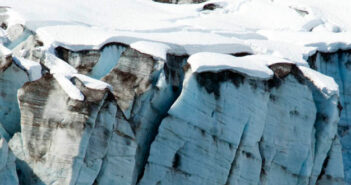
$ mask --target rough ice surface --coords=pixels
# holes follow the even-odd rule
[[[96,80],[84,75],[78,74],[78,71],[70,65],[53,55],[49,53],[46,53],[44,58],[42,61],[43,65],[50,70],[50,72],[56,79],[69,96],[73,99],[80,100],[78,101],[82,101],[84,100],[84,96],[82,92],[71,82],[71,77],[76,77],[82,80],[83,84],[93,89],[102,89],[109,88],[111,87],[107,84],[103,82]]]
[[[20,161],[17,162],[17,168],[21,171],[20,178],[20,184],[49,184],[53,183],[60,184],[79,184],[81,183],[92,184],[98,175],[103,161],[102,160],[108,151],[109,139],[112,135],[116,122],[116,108],[115,103],[108,98],[108,90],[99,90],[89,89],[76,80],[77,87],[83,92],[86,99],[82,102],[72,99],[64,90],[61,81],[48,74],[39,80],[27,84],[20,89],[18,97],[21,110],[21,133],[16,134],[11,140],[10,145],[16,156]],[[66,150],[60,150],[63,146]]]
[[[41,70],[40,66],[33,63],[29,66],[27,64],[27,68],[23,67],[22,62],[15,58],[12,58],[12,53],[8,51],[8,49],[3,46],[2,53],[0,53],[0,95],[1,93],[0,100],[0,132],[3,137],[7,140],[16,132],[20,131],[20,111],[18,107],[17,96],[17,90],[26,82],[40,78],[41,72],[38,73],[38,70]]]
[[[4,139],[0,139],[0,183],[13,184],[107,185],[112,184],[135,185],[163,184],[274,185],[307,184],[342,185],[351,183],[350,108],[350,73],[351,25],[349,20],[351,4],[348,0],[331,1],[327,0],[255,0],[163,1],[179,5],[160,3],[149,0],[87,0],[83,2],[63,0],[0,1],[0,137],[9,141],[9,150]],[[8,159],[2,157],[12,153],[16,156]],[[4,164],[9,164],[4,172]],[[13,164],[16,157],[16,170]]]
[[[351,59],[349,50],[343,51],[342,50],[332,53],[318,52],[314,55],[309,60],[311,67],[319,71],[324,74],[328,75],[333,78],[337,82],[339,86],[340,96],[340,102],[339,109],[342,109],[340,117],[339,128],[338,133],[339,131],[340,140],[343,150],[343,158],[345,169],[345,175],[347,183],[350,184],[351,182],[351,160],[350,156],[351,150],[350,144],[351,138],[350,130],[351,122],[350,118],[351,112],[351,104],[350,100],[351,90],[350,82],[351,76]]]
[[[140,184],[255,184],[259,183],[276,184],[278,179],[280,184],[316,184],[315,173],[320,174],[322,168],[321,163],[326,160],[328,151],[332,148],[332,143],[335,138],[338,118],[336,102],[337,96],[319,101],[326,104],[331,103],[328,107],[333,110],[327,120],[320,120],[315,116],[324,113],[316,103],[319,91],[313,84],[309,86],[303,82],[299,81],[300,76],[292,70],[291,74],[280,80],[280,84],[267,92],[264,81],[258,80],[250,80],[239,74],[228,71],[196,73],[187,73],[181,95],[172,106],[167,117],[163,120],[159,129],[159,133],[152,145],[146,169]],[[335,176],[330,177],[331,184],[343,184],[343,173],[341,168]],[[317,132],[328,134],[322,137],[312,134]],[[342,166],[342,161],[340,157],[337,163]]]
[[[3,185],[17,185],[19,181],[18,180],[17,174],[16,171],[16,167],[15,162],[16,158],[8,147],[8,145],[5,139],[0,135],[0,180],[1,178],[0,184]]]

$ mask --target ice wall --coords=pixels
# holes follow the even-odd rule
[[[337,101],[337,96],[321,99],[318,89],[303,76],[296,67],[290,67],[283,77],[278,69],[274,78],[266,81],[252,79],[239,73],[234,73],[229,71],[196,73],[188,72],[185,79],[183,91],[168,113],[167,117],[162,122],[157,136],[151,147],[151,151],[143,178],[139,184],[266,184],[311,184],[322,183],[325,175],[324,169],[330,164],[326,161],[333,155],[334,162],[338,161],[335,169],[328,173],[328,183],[333,184],[343,184],[342,162],[336,132],[338,118]],[[328,110],[321,108],[328,104]],[[321,120],[320,115],[327,117]]]
[[[340,50],[335,52],[330,53],[322,52],[318,52],[314,55],[309,58],[309,63],[311,67],[317,70],[326,75],[333,77],[339,86],[340,94],[340,103],[338,106],[341,112],[340,116],[340,120],[338,128],[338,133],[340,137],[340,141],[342,146],[343,158],[345,169],[345,177],[347,182],[351,184],[351,144],[351,135],[350,131],[351,121],[351,50]]]

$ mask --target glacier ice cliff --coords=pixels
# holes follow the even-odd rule
[[[319,73],[312,70],[299,67],[292,63],[280,63],[272,61],[267,69],[261,67],[262,72],[268,75],[257,75],[249,70],[244,70],[238,63],[238,69],[226,67],[222,71],[220,65],[215,72],[210,68],[200,68],[197,72],[193,63],[187,63],[188,56],[179,56],[172,54],[167,54],[165,59],[158,58],[121,44],[115,43],[103,47],[99,50],[71,51],[62,47],[56,48],[56,53],[62,60],[48,53],[37,51],[37,55],[27,55],[28,59],[37,60],[44,70],[43,75],[39,80],[25,83],[18,91],[18,99],[21,112],[21,132],[14,135],[10,142],[10,147],[17,158],[16,163],[20,184],[229,184],[276,184],[277,179],[282,179],[281,184],[343,184],[344,172],[340,145],[337,135],[337,125],[339,120],[338,95],[337,91],[326,92],[313,79],[309,73]],[[244,55],[242,62],[253,57]],[[92,72],[98,67],[99,74]],[[228,55],[229,60],[237,58]]]
[[[109,143],[108,152],[101,158],[103,167],[95,167],[95,176],[91,175],[90,183],[94,182],[102,184],[116,183],[161,184],[275,184],[279,178],[288,184],[343,184],[344,175],[340,144],[337,135],[337,124],[339,120],[338,96],[337,92],[326,93],[310,77],[306,71],[290,63],[276,63],[269,66],[274,73],[272,77],[260,79],[247,73],[227,70],[215,72],[209,71],[193,72],[190,64],[186,63],[186,56],[176,56],[168,54],[165,62],[131,48],[126,47],[120,55],[114,55],[116,66],[107,70],[101,80],[110,84],[114,88],[110,93],[114,95],[116,102],[115,125],[124,125],[124,132],[118,131],[115,139],[116,143],[127,141],[134,144],[130,146],[121,145],[121,151],[131,151],[118,159],[112,157],[120,152],[117,144]],[[15,153],[20,148],[28,148],[24,145],[17,147],[18,143],[26,143],[15,137],[12,139]],[[75,53],[84,59],[84,54],[90,55],[93,51],[84,51]],[[95,61],[103,61],[103,54],[99,54]],[[75,169],[71,169],[73,173],[66,176],[73,179]],[[43,168],[33,165],[34,170]],[[69,183],[79,183],[78,179]],[[90,156],[88,148],[85,155]],[[71,65],[80,70],[79,66]],[[117,178],[120,174],[123,180]],[[186,76],[183,82],[185,70]],[[64,59],[70,61],[69,57]]]
[[[309,62],[312,68],[319,71],[324,74],[333,77],[339,85],[340,95],[340,102],[339,109],[342,109],[338,128],[338,132],[340,137],[340,141],[343,147],[342,154],[343,152],[343,158],[345,169],[345,177],[348,183],[351,183],[351,145],[350,146],[351,139],[351,135],[350,130],[351,122],[350,118],[351,114],[350,109],[351,111],[351,81],[351,50],[340,50],[330,53],[322,52],[318,52],[309,58]]]
[[[351,183],[350,97],[351,46],[346,26],[334,25],[335,17],[317,13],[317,5],[306,3],[306,7],[284,2],[268,1],[210,1],[206,3],[202,0],[153,0],[172,4],[156,3],[152,1],[103,1],[94,9],[89,2],[72,2],[60,12],[50,6],[34,0],[48,9],[38,16],[35,10],[43,8],[36,5],[30,6],[31,11],[22,8],[29,3],[13,6],[23,10],[24,18],[8,7],[0,7],[0,185],[47,185],[208,185],[347,185]],[[267,15],[268,20],[257,24],[257,14],[251,19],[251,10]],[[143,12],[143,21],[131,14],[136,10]],[[105,21],[95,9],[100,8],[105,11],[102,17],[115,17]],[[289,13],[285,21],[276,17],[283,12]],[[76,5],[89,9],[89,14],[80,11]],[[57,5],[54,0],[47,4]],[[71,20],[64,14],[73,15]]]
[[[151,147],[151,151],[147,166],[140,184],[267,184],[285,184],[343,184],[343,173],[342,169],[327,173],[321,171],[331,165],[327,162],[332,158],[341,167],[342,161],[339,141],[336,136],[336,129],[338,120],[337,95],[326,98],[307,80],[303,76],[295,66],[277,64],[274,79],[266,81],[252,79],[239,73],[229,71],[196,73],[188,72],[185,79],[183,91],[162,122],[157,136]]]
[[[107,83],[111,84],[113,88],[112,92],[116,99],[117,104],[122,113],[117,118],[118,122],[124,123],[130,126],[135,134],[135,140],[137,144],[137,148],[135,156],[135,169],[133,177],[135,183],[139,176],[142,174],[149,151],[150,145],[156,135],[160,123],[169,108],[178,96],[181,90],[183,75],[183,71],[182,66],[185,62],[186,56],[180,56],[168,55],[166,61],[160,59],[156,59],[150,55],[142,53],[132,48],[115,43],[103,47],[98,54],[99,58],[95,59],[94,65],[90,67],[92,72],[87,74],[93,77],[98,78]],[[65,60],[69,62],[72,57],[71,51],[63,48],[57,48],[56,51]],[[80,51],[74,53],[83,57],[90,56],[94,51]],[[93,73],[96,68],[101,68],[99,75]],[[85,63],[75,67],[79,70],[81,66],[90,60],[83,60]],[[104,54],[107,48],[109,54]],[[111,68],[111,63],[117,64]],[[119,52],[118,48],[124,52]]]

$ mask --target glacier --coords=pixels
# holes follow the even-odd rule
[[[346,0],[335,2],[327,0],[250,0],[210,0],[206,1],[190,0],[88,0],[83,2],[62,0],[0,1],[0,184],[13,185],[21,184],[30,185],[110,185],[114,184],[129,185],[204,185],[351,185],[350,104],[351,39],[349,17],[350,2]]]

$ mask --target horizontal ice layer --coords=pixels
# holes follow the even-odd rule
[[[146,43],[161,42],[171,48],[167,51],[178,55],[191,54],[203,51],[227,53],[238,52],[252,52],[250,46],[239,39],[234,37],[229,38],[219,34],[209,34],[205,32],[197,30],[192,31],[175,29],[174,31],[161,31],[156,34],[152,31],[146,32],[139,32],[112,30],[104,30],[94,27],[92,28],[85,25],[62,25],[60,26],[51,26],[38,28],[36,31],[45,45],[55,47],[61,46],[73,51],[99,49],[109,43],[123,43],[129,45],[139,41],[143,41],[136,46],[143,44],[145,49]],[[91,39],[85,39],[87,38],[93,38]]]
[[[199,72],[214,71],[212,72],[227,70],[231,70],[240,72],[248,75],[248,76],[260,78],[265,79],[272,77],[273,73],[268,67],[266,63],[269,58],[272,59],[270,62],[276,61],[282,62],[286,61],[284,60],[271,57],[268,58],[254,55],[255,56],[236,57],[229,55],[214,53],[203,52],[199,53],[189,56],[188,62],[191,66],[193,72]]]
[[[265,79],[269,79],[273,77],[273,71],[268,67],[277,63],[294,64],[294,62],[284,59],[270,56],[266,55],[252,55],[241,57],[237,57],[229,55],[214,53],[203,52],[189,56],[188,62],[190,65],[193,72],[201,73],[202,72],[218,72],[228,70],[241,73],[251,77]],[[333,95],[339,95],[339,88],[337,84],[334,79],[319,72],[304,66],[299,66],[299,68],[302,72],[304,76],[310,80],[326,97],[330,97]]]
[[[329,97],[333,95],[339,95],[339,87],[338,85],[333,78],[325,75],[319,72],[309,68],[302,66],[300,66],[299,69],[301,70],[305,77],[312,81],[312,83],[316,85],[317,88],[327,97]]]
[[[137,42],[130,44],[130,47],[137,50],[141,52],[141,53],[148,54],[155,57],[155,58],[159,58],[163,60],[166,60],[166,56],[168,52],[171,48],[167,45],[160,43],[150,42],[144,41],[141,41]]]
[[[112,90],[112,89],[111,85],[99,80],[94,79],[89,77],[85,75],[79,74],[73,74],[73,77],[77,77],[80,81],[82,81],[85,86],[89,88],[94,89],[101,90],[108,89]]]

